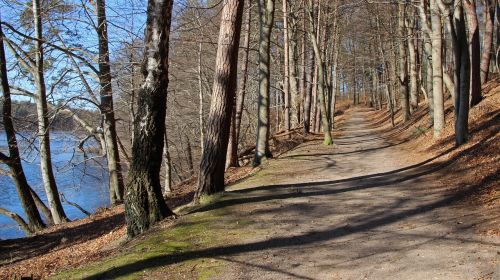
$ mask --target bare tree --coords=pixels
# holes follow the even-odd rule
[[[130,238],[142,233],[155,223],[173,214],[166,204],[162,194],[160,178],[160,173],[164,143],[167,89],[168,85],[168,64],[170,31],[173,0],[148,0],[144,56],[142,70],[144,81],[138,93],[138,109],[134,123],[134,135],[132,151],[132,160],[125,190],[125,212],[127,224],[127,233]]]
[[[55,224],[63,223],[69,220],[66,215],[62,206],[53,171],[51,156],[49,125],[46,92],[46,87],[44,77],[44,64],[42,36],[42,18],[41,13],[40,0],[33,0],[33,13],[35,33],[36,38],[35,45],[36,52],[35,55],[35,69],[33,69],[33,74],[35,82],[35,87],[38,122],[38,136],[40,156],[40,166],[42,175],[43,183],[47,197],[49,207]]]
[[[5,53],[3,39],[4,35],[2,30],[2,26],[0,24],[0,78],[2,86],[3,98],[2,102],[3,106],[2,114],[3,120],[3,126],[5,130],[7,138],[9,155],[0,152],[0,162],[7,165],[10,170],[9,176],[13,179],[22,207],[27,218],[27,223],[20,217],[16,220],[29,234],[40,230],[45,227],[37,208],[34,200],[30,192],[30,187],[28,183],[21,163],[21,159],[18,145],[16,137],[16,133],[12,119],[11,98],[10,89],[7,72],[6,58]],[[10,215],[8,210],[6,213],[12,217],[16,217],[11,213]]]
[[[470,56],[470,75],[471,73],[470,82],[471,99],[470,102],[471,107],[476,105],[482,100],[481,87],[481,56],[480,49],[479,26],[477,17],[476,6],[476,0],[464,0],[463,3],[467,16],[468,30],[469,37],[468,40],[470,45],[469,47],[471,51]]]
[[[97,25],[99,52],[99,72],[100,94],[101,99],[100,105],[100,109],[103,116],[103,126],[108,166],[109,178],[110,200],[111,204],[116,204],[122,202],[123,198],[123,180],[121,171],[119,151],[118,149],[116,127],[114,112],[113,99],[112,82],[110,60],[109,55],[107,21],[106,17],[105,0],[96,0],[97,10]]]
[[[460,145],[466,142],[468,137],[468,122],[469,104],[470,66],[470,59],[468,41],[466,35],[466,30],[464,12],[462,1],[458,1],[458,5],[455,6],[453,14],[449,16],[454,18],[451,23],[451,33],[454,52],[455,62],[454,80],[455,82],[455,134],[456,144]]]
[[[497,5],[497,0],[483,0],[484,6],[484,16],[485,28],[483,40],[483,50],[481,60],[481,67],[480,65],[481,73],[481,84],[483,84],[488,80],[491,55],[493,44],[494,24],[495,12],[495,8]]]
[[[333,143],[330,128],[329,119],[327,114],[327,110],[325,96],[325,81],[324,64],[317,38],[315,32],[315,27],[313,15],[312,13],[313,1],[309,0],[308,11],[308,15],[310,23],[308,31],[311,41],[315,55],[315,59],[318,72],[318,98],[319,108],[321,116],[321,124],[324,134],[324,139],[323,144],[328,145],[332,145]]]
[[[198,180],[198,188],[195,197],[195,201],[199,201],[202,196],[224,191],[224,181],[225,159],[223,155],[227,155],[227,146],[229,138],[229,129],[235,94],[237,86],[237,76],[238,54],[243,12],[243,1],[237,0],[225,0],[222,14],[219,37],[211,104],[209,116],[207,122],[204,143],[204,149],[200,165],[200,170]]]
[[[270,111],[270,49],[272,28],[274,20],[275,0],[258,0],[259,16],[259,27],[260,31],[259,44],[259,84],[258,113],[257,136],[256,143],[255,156],[253,164],[257,166],[261,164],[262,160],[272,156],[269,148],[270,126],[269,109]]]
[[[445,117],[444,112],[443,78],[443,70],[442,47],[442,32],[441,13],[437,1],[441,0],[430,0],[430,6],[432,30],[431,34],[432,42],[432,61],[433,83],[434,119],[434,138],[440,138],[444,125],[444,121]]]

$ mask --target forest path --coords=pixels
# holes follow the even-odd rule
[[[292,151],[272,161],[254,176],[229,188],[228,193],[229,198],[207,208],[229,207],[235,215],[251,220],[246,230],[254,233],[251,238],[243,237],[213,258],[229,263],[215,278],[234,279],[500,279],[500,238],[477,235],[474,227],[486,221],[477,211],[456,203],[465,194],[447,193],[439,188],[439,178],[444,166],[433,159],[422,161],[409,158],[404,143],[408,139],[400,136],[397,131],[384,129],[368,117],[374,112],[360,107],[346,112],[346,118],[336,130],[342,134],[334,139],[335,146],[325,147],[316,142],[305,143]]]

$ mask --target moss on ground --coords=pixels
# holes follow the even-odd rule
[[[234,216],[227,208],[221,208],[214,210],[195,213],[180,217],[173,225],[160,229],[161,225],[142,236],[138,237],[125,246],[122,250],[115,255],[84,266],[66,271],[51,277],[51,279],[140,279],[145,277],[178,279],[187,277],[193,279],[208,279],[214,276],[224,268],[225,261],[204,256],[197,256],[196,252],[209,248],[225,245],[240,241],[241,238],[250,237],[251,231],[242,229],[252,223],[247,218]],[[222,198],[218,196],[205,199],[204,203],[214,204]]]

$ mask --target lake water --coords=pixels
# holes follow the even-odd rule
[[[88,211],[93,213],[97,208],[109,206],[108,177],[105,158],[96,158],[92,160],[85,160],[83,154],[77,149],[78,141],[75,136],[62,132],[51,132],[51,149],[55,176],[59,191],[70,201],[78,204]],[[27,134],[25,140],[18,135],[18,139],[22,154],[24,171],[31,186],[46,203],[46,198],[41,178],[39,160],[36,150],[31,149],[38,146],[36,140],[34,145],[30,145]],[[0,174],[0,206],[16,213],[25,218],[15,187],[11,178]],[[23,237],[24,233],[13,220],[0,214],[0,239],[9,239]],[[75,207],[62,203],[68,217],[72,220],[86,216]],[[0,131],[0,149],[5,152],[7,148],[5,131]],[[0,168],[6,169],[5,165],[0,164]],[[92,158],[97,155],[88,155]]]

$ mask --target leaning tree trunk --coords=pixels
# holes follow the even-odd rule
[[[109,54],[108,41],[107,22],[105,8],[105,0],[97,0],[97,26],[99,50],[99,72],[100,94],[101,101],[100,108],[103,118],[103,127],[106,146],[106,154],[108,166],[109,178],[109,188],[110,202],[112,205],[123,202],[123,192],[124,186],[120,163],[120,159],[117,141],[116,125],[114,113],[111,70]]]
[[[215,193],[224,191],[224,179],[225,157],[220,155],[226,155],[229,136],[229,129],[231,116],[237,83],[237,76],[238,54],[242,21],[243,7],[243,1],[237,0],[225,0],[220,28],[214,80],[210,112],[206,125],[206,129],[204,143],[204,151],[201,158],[199,175],[198,180],[198,188],[195,195],[195,201],[199,202],[200,198],[204,195],[210,195]]]
[[[236,98],[236,104],[233,109],[234,123],[231,124],[231,129],[226,162],[226,169],[230,167],[239,167],[238,156],[238,148],[239,144],[241,123],[244,106],[245,97],[247,89],[249,59],[251,27],[252,13],[252,1],[247,1],[245,27],[245,37],[243,45],[244,52],[241,73],[242,71],[242,78],[240,90],[238,95]]]
[[[495,7],[497,4],[497,0],[484,0],[485,7],[484,14],[485,28],[483,40],[483,50],[481,60],[481,67],[480,65],[481,73],[481,84],[483,84],[488,80],[491,54],[493,43],[494,22],[495,14]]]
[[[14,125],[12,120],[11,99],[10,89],[7,72],[6,61],[3,39],[4,35],[0,24],[0,78],[2,86],[3,98],[3,111],[2,109],[3,125],[7,138],[9,155],[5,155],[0,151],[0,162],[5,164],[9,167],[11,176],[15,184],[19,199],[27,219],[27,227],[30,232],[35,232],[40,230],[45,227],[37,208],[34,200],[30,192],[30,187],[28,183],[22,166]]]
[[[36,90],[36,101],[38,124],[38,133],[40,160],[40,164],[44,188],[46,193],[49,207],[55,224],[63,223],[69,220],[66,215],[62,206],[53,171],[51,156],[49,127],[47,101],[46,98],[46,90],[44,78],[44,64],[42,40],[42,22],[40,0],[33,0],[33,10],[35,34],[37,39],[35,43],[35,62],[34,77]]]
[[[321,125],[324,132],[324,145],[331,145],[333,144],[327,112],[325,96],[325,83],[324,66],[321,54],[316,35],[315,36],[314,18],[312,12],[312,6],[313,8],[312,0],[309,0],[308,15],[310,23],[308,31],[311,41],[315,55],[318,74],[318,96],[319,108],[321,115]]]
[[[167,91],[168,83],[168,65],[169,43],[172,9],[173,0],[148,0],[144,56],[142,68],[144,81],[138,93],[138,109],[134,123],[134,135],[132,151],[132,160],[128,176],[128,182],[125,187],[125,212],[127,224],[127,233],[130,238],[142,233],[155,223],[173,214],[166,204],[162,194],[160,175],[164,142]]]
[[[430,0],[432,30],[431,34],[432,44],[432,61],[433,83],[434,120],[434,138],[440,138],[444,125],[445,118],[444,111],[443,79],[443,70],[442,47],[442,32],[441,13],[436,2],[437,0]]]
[[[468,41],[466,35],[465,20],[463,10],[463,6],[459,5],[455,10],[453,23],[451,25],[452,30],[451,31],[455,60],[455,69],[454,73],[455,89],[455,137],[457,146],[466,142],[468,137],[468,124],[469,102],[470,60]]]
[[[259,27],[260,31],[259,44],[259,85],[258,108],[258,117],[257,134],[255,154],[253,165],[256,166],[260,165],[263,160],[271,156],[271,153],[269,147],[270,125],[269,110],[270,112],[270,51],[271,35],[274,18],[275,5],[274,0],[258,0],[259,12]]]
[[[471,107],[475,106],[482,100],[481,87],[481,60],[480,47],[479,28],[476,10],[475,0],[463,0],[465,9],[467,14],[468,32],[469,36],[470,62],[471,78],[470,84],[471,98],[470,103]]]

